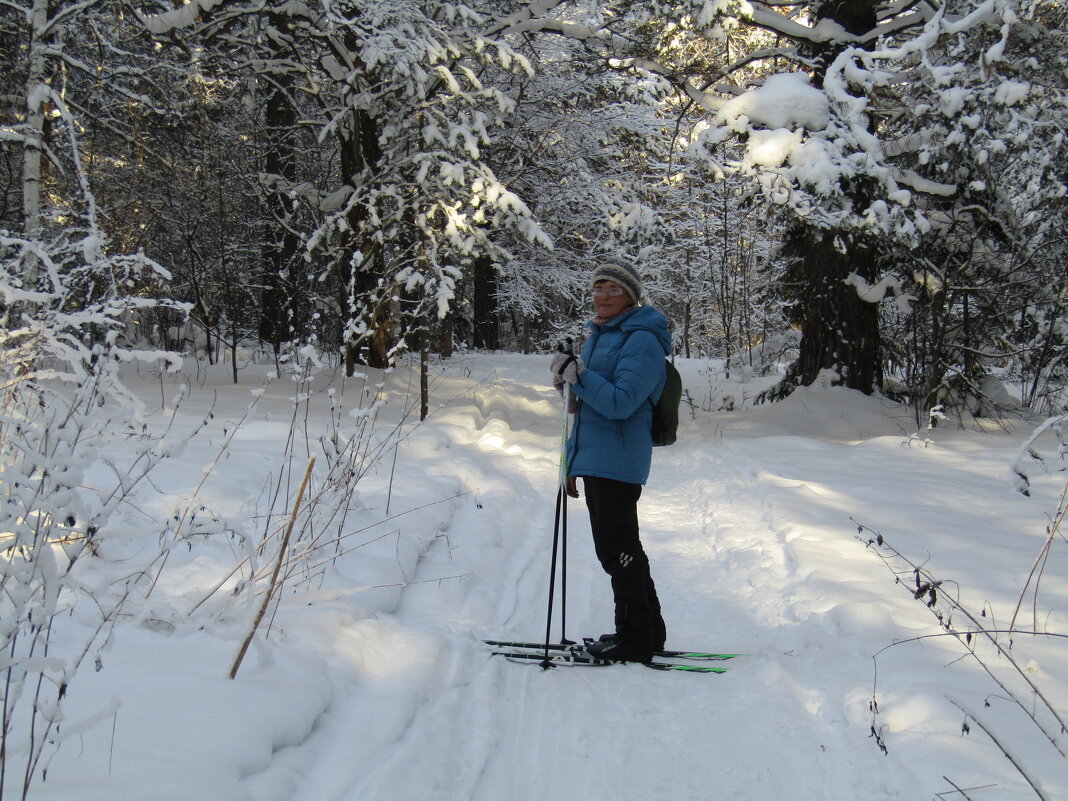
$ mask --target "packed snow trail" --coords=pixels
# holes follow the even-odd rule
[[[751,395],[768,383],[728,382],[697,360],[680,365],[696,414],[684,414],[678,443],[654,451],[652,475],[639,504],[642,533],[668,626],[668,647],[746,653],[722,677],[659,673],[634,665],[544,670],[491,656],[482,638],[537,640],[544,636],[562,400],[547,384],[545,358],[503,354],[464,354],[435,369],[430,419],[422,423],[398,420],[415,375],[405,368],[383,377],[390,403],[381,411],[382,430],[398,423],[403,442],[376,462],[351,495],[343,550],[291,579],[235,681],[225,678],[259,596],[236,585],[208,594],[237,563],[230,530],[262,531],[263,500],[294,418],[293,384],[272,383],[198,496],[219,532],[181,540],[153,594],[117,629],[100,671],[81,671],[71,684],[63,744],[35,798],[45,801],[508,801],[646,801],[663,797],[739,801],[918,801],[961,787],[994,787],[969,793],[975,801],[1029,801],[1035,796],[988,738],[962,735],[962,707],[990,717],[1041,777],[1049,798],[1068,797],[1062,759],[954,640],[908,640],[941,631],[925,602],[912,597],[908,570],[893,574],[857,535],[859,523],[927,567],[970,606],[1003,623],[1015,606],[1063,486],[1063,474],[1033,475],[1031,499],[1015,493],[1008,465],[1026,432],[941,431],[915,438],[916,423],[895,404],[843,390],[808,387],[779,404],[714,413],[722,394]],[[169,515],[184,504],[248,404],[250,387],[219,384],[191,391],[178,424],[194,428],[211,408],[212,423],[125,511],[128,528],[110,532],[85,579],[115,587],[156,541]],[[610,584],[594,557],[584,502],[569,502],[568,635],[574,639],[608,631],[612,617]],[[1017,636],[1013,656],[1061,709],[1068,708],[1067,658],[1061,641]],[[1059,541],[1045,569],[1035,613],[1046,631],[1064,632],[1068,573]],[[316,433],[331,418],[323,407],[309,408],[301,428]],[[1011,679],[1011,665],[984,652],[1001,679]],[[322,376],[312,399],[323,399],[338,377]],[[119,465],[129,438],[117,434],[111,461]],[[159,382],[145,381],[143,395],[159,399]]]

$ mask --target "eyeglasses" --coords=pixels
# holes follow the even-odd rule
[[[617,286],[611,287],[596,287],[591,290],[591,295],[594,297],[601,297],[605,296],[612,297],[616,297],[620,296],[625,292],[624,288]]]

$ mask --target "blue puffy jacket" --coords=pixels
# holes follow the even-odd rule
[[[666,377],[665,357],[671,353],[671,337],[665,316],[651,306],[640,306],[628,310],[603,324],[588,323],[591,334],[580,353],[586,368],[572,390],[581,401],[568,442],[568,475],[602,477],[635,484],[645,484],[649,474],[652,449],[651,427],[653,406],[663,389]]]

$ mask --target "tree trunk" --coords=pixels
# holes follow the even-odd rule
[[[498,286],[498,276],[489,257],[482,256],[475,259],[473,272],[473,344],[475,348],[497,351],[500,347],[500,320],[497,296]]]
[[[270,182],[265,188],[266,226],[263,261],[261,305],[258,331],[260,339],[271,344],[277,358],[281,343],[292,338],[295,317],[293,308],[295,299],[290,273],[299,245],[299,237],[291,223],[297,202],[290,196],[290,190],[296,180],[296,111],[289,99],[294,83],[293,75],[284,68],[272,73],[271,90],[265,105],[265,137],[268,143],[263,166]],[[291,24],[289,16],[275,13],[267,15],[269,23],[275,30],[288,32]],[[281,60],[285,54],[281,46],[275,44],[269,57],[273,60]]]
[[[854,286],[844,282],[854,272],[866,280],[872,280],[874,269],[872,254],[864,245],[853,243],[844,254],[835,247],[835,231],[817,230],[799,224],[788,237],[789,248],[795,255],[796,260],[788,276],[787,291],[793,301],[790,311],[791,321],[801,328],[802,335],[796,377],[800,384],[809,385],[815,382],[821,371],[830,369],[838,373],[833,383],[870,394],[880,382],[878,305],[860,299]]]
[[[231,365],[232,379],[235,386],[239,383],[238,368],[238,360],[239,336],[235,325],[231,332],[231,340],[230,344],[231,352]]]
[[[440,322],[440,354],[442,358],[449,358],[453,355],[454,349],[454,336],[453,332],[455,311],[451,307],[449,312]]]
[[[693,309],[693,303],[692,288],[693,284],[692,275],[692,250],[688,246],[685,251],[686,255],[685,279],[686,295],[683,312],[683,355],[687,358],[691,358],[691,336]]]
[[[428,377],[429,357],[429,351],[425,344],[421,349],[420,360],[420,421],[425,420],[429,414],[429,381]],[[430,337],[424,335],[423,339],[425,343]]]
[[[368,210],[356,203],[347,216],[349,242],[343,249],[338,266],[345,274],[339,284],[339,302],[345,316],[344,323],[363,318],[372,332],[359,343],[348,338],[344,343],[346,373],[351,376],[358,361],[379,369],[388,367],[391,342],[390,290],[384,292],[379,282],[386,277],[383,251],[364,230]],[[339,127],[340,150],[342,173],[355,191],[359,191],[359,181],[371,179],[381,157],[378,139],[379,132],[375,121],[363,111],[355,110],[350,117],[350,125]]]
[[[41,203],[42,157],[46,132],[46,111],[45,104],[48,88],[47,28],[49,0],[34,0],[30,13],[31,19],[28,72],[25,91],[26,117],[23,129],[24,133],[22,175],[22,194],[23,230],[27,239],[33,240],[39,235],[41,226]],[[37,289],[38,267],[37,259],[31,255],[26,261],[27,271],[24,277],[24,288]]]

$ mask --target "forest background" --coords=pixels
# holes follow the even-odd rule
[[[381,367],[406,350],[450,353],[456,346],[536,351],[581,328],[588,270],[598,259],[625,256],[641,266],[654,302],[673,322],[678,353],[746,361],[753,346],[791,327],[801,332],[799,359],[779,395],[829,369],[849,388],[890,393],[924,411],[939,403],[981,409],[992,373],[1016,383],[1025,406],[1054,411],[1065,374],[1065,7],[1062,2],[665,2],[489,3],[392,2],[254,3],[202,0],[187,4],[35,1],[0,5],[0,56],[3,60],[0,150],[0,250],[6,330],[52,314],[108,308],[102,319],[67,320],[87,346],[145,348],[232,361],[234,370],[262,349],[279,358],[305,342],[346,361]]]
[[[535,352],[582,331],[590,266],[607,258],[627,258],[640,266],[653,303],[670,318],[679,355],[722,359],[728,370],[763,370],[772,344],[787,346],[791,366],[767,400],[820,381],[907,402],[922,423],[953,413],[987,416],[1015,407],[1063,420],[1068,359],[1065,150],[1068,10],[1060,0],[903,0],[600,2],[238,1],[0,0],[0,345],[2,486],[4,746],[23,714],[40,748],[78,661],[48,662],[51,624],[77,586],[70,581],[108,519],[170,447],[151,441],[112,487],[89,504],[77,491],[97,437],[140,424],[118,368],[136,360],[166,371],[182,361],[229,362],[235,383],[249,362],[305,363],[387,368],[404,354],[421,354],[424,416],[429,356],[466,348]],[[31,747],[26,782],[38,767]]]

